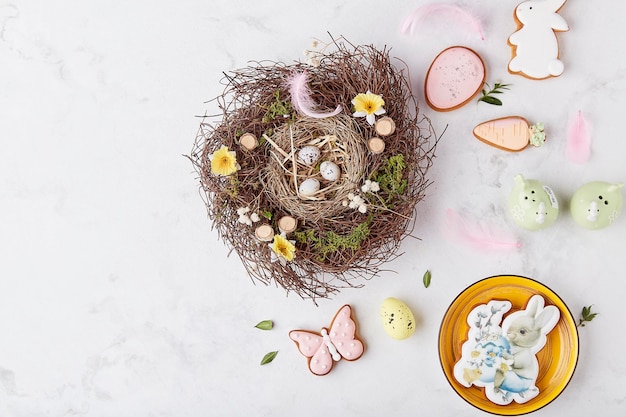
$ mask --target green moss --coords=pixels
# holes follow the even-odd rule
[[[353,253],[361,247],[361,245],[370,234],[369,226],[371,219],[360,224],[347,234],[343,235],[330,231],[320,236],[316,236],[316,231],[311,229],[295,232],[294,236],[297,242],[303,244],[308,244],[317,254],[317,260],[321,262],[325,261],[329,255],[337,251],[344,250],[349,250]]]
[[[372,179],[380,185],[381,195],[387,195],[386,202],[388,203],[393,200],[396,196],[403,195],[408,185],[407,180],[403,176],[406,165],[403,154],[400,154],[387,158],[379,169],[372,174]]]
[[[225,188],[224,190],[226,194],[230,196],[231,198],[235,198],[239,195],[239,190],[240,182],[236,175],[237,174],[233,174],[228,177],[229,183],[230,181],[230,186]]]
[[[274,96],[274,101],[268,105],[263,107],[267,109],[265,114],[262,119],[262,123],[269,123],[273,121],[277,118],[282,118],[286,115],[291,115],[292,111],[292,107],[290,101],[282,101],[280,98],[280,90],[276,90]]]

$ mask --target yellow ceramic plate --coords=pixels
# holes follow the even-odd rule
[[[474,406],[484,411],[499,415],[519,415],[532,412],[550,403],[565,389],[573,374],[577,363],[579,348],[576,323],[570,311],[557,294],[542,284],[529,278],[508,275],[487,278],[476,283],[467,288],[452,302],[443,319],[439,335],[439,355],[441,364],[446,377],[453,388],[461,397]],[[513,304],[509,313],[524,309],[529,298],[536,294],[543,296],[546,305],[555,305],[560,311],[561,317],[556,325],[548,335],[545,346],[536,354],[540,368],[536,383],[539,393],[536,397],[523,404],[513,402],[507,405],[499,405],[492,402],[485,396],[484,389],[473,385],[468,388],[458,383],[454,377],[453,368],[462,356],[462,345],[467,340],[469,327],[467,318],[473,308],[480,304],[485,304],[492,300],[508,300]]]

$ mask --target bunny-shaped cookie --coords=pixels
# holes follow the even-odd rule
[[[535,354],[542,349],[546,342],[546,335],[554,328],[560,317],[560,313],[557,307],[553,306],[544,307],[544,299],[539,295],[534,295],[529,301],[525,310],[521,310],[511,314],[503,321],[502,330],[510,345],[510,353],[502,355],[505,359],[509,360],[509,366],[497,369],[494,381],[495,394],[501,391],[518,394],[521,399],[515,398],[519,402],[534,397],[538,392],[534,385],[540,369]]]
[[[559,46],[555,31],[567,31],[569,28],[567,22],[556,12],[565,4],[566,0],[528,0],[518,5],[515,10],[515,18],[518,23],[518,30],[511,35],[508,40],[513,47],[513,57],[508,66],[510,73],[520,73],[530,78],[541,79],[561,75],[564,69],[564,65],[559,59]]]

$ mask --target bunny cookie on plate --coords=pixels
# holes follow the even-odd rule
[[[547,339],[546,335],[553,329],[560,318],[560,310],[554,306],[546,306],[542,295],[533,295],[529,300],[525,309],[510,314],[502,321],[503,316],[511,309],[512,303],[506,300],[492,300],[485,304],[480,304],[472,310],[467,319],[470,328],[467,341],[463,344],[461,357],[454,367],[454,377],[459,383],[468,388],[472,386],[485,387],[485,394],[490,401],[499,405],[506,405],[512,402],[524,403],[539,395],[539,390],[535,385],[539,371],[539,365],[536,355],[544,346]]]
[[[570,30],[567,22],[557,13],[567,0],[529,0],[517,5],[514,14],[519,29],[509,37],[508,42],[513,48],[513,57],[509,63],[508,68],[511,73],[518,73],[532,79],[543,79],[561,75],[564,70],[564,64],[559,58],[559,47],[556,32]]]

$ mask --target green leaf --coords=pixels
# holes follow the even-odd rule
[[[427,269],[423,276],[423,283],[426,289],[427,288],[428,288],[431,282],[431,272],[428,270]]]
[[[277,355],[278,353],[278,351],[274,351],[266,354],[263,358],[260,364],[260,365],[264,365],[269,363],[273,361]]]
[[[489,104],[501,106],[502,105],[502,101],[492,96],[494,94],[501,94],[504,92],[500,90],[509,90],[510,84],[505,84],[495,83],[494,88],[487,92],[483,88],[482,92],[482,96],[478,100],[479,102],[482,101]],[[488,83],[483,83],[488,87],[490,87]]]
[[[273,322],[270,320],[266,320],[259,322],[255,327],[262,330],[271,330],[273,327]]]
[[[500,99],[490,96],[484,96],[479,99],[479,101],[481,101],[485,102],[489,104],[501,106],[502,105],[502,101]]]
[[[598,313],[592,313],[592,308],[593,304],[588,306],[584,306],[581,313],[577,327],[585,327],[585,323],[591,321],[596,317]]]

